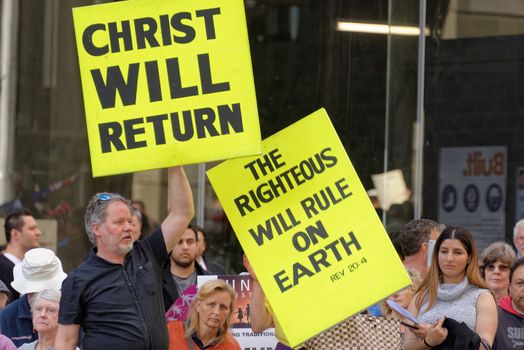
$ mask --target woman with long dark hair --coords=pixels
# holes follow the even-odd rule
[[[464,322],[469,329],[475,332],[491,346],[493,342],[497,328],[497,310],[495,300],[481,276],[477,259],[477,250],[471,233],[463,227],[452,226],[446,228],[436,241],[430,269],[427,276],[417,290],[415,296],[407,309],[419,319],[418,329],[411,329],[405,336],[404,345],[404,350],[415,350],[435,347],[445,342],[448,335],[448,329],[443,326],[445,318],[450,318],[460,323]],[[479,349],[485,349],[483,344]]]

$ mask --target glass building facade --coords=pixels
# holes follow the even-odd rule
[[[403,0],[376,1],[352,0],[244,0],[262,137],[271,135],[321,107],[326,109],[366,189],[400,189],[405,184],[404,194],[390,206],[385,204],[387,197],[382,197],[384,210],[379,210],[387,230],[393,232],[409,219],[422,217],[434,219],[443,224],[461,224],[472,230],[481,248],[496,240],[511,240],[513,224],[524,216],[524,156],[520,131],[524,128],[524,4],[516,0]],[[142,201],[152,225],[161,221],[166,210],[167,177],[165,169],[92,179],[81,88],[71,8],[107,2],[92,0],[3,0],[1,10],[0,175],[0,210],[5,214],[11,207],[22,205],[31,209],[36,217],[56,221],[56,247],[67,271],[77,266],[90,246],[83,228],[83,212],[91,194],[100,191],[118,192],[132,199]],[[205,176],[205,170],[215,165],[210,163],[185,167],[194,191],[197,213],[195,221],[208,231],[210,255],[225,265],[230,273],[241,270],[241,249],[222,209]],[[373,175],[386,173],[394,170],[399,177],[373,181]]]

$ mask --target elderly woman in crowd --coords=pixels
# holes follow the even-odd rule
[[[206,282],[200,288],[190,309],[187,321],[173,321],[168,323],[169,345],[169,350],[192,350],[196,349],[217,350],[241,350],[238,343],[229,332],[232,318],[234,305],[236,300],[236,294],[233,288],[223,280],[218,279]]]
[[[56,335],[58,328],[58,316],[59,304],[61,295],[60,291],[51,289],[44,289],[33,297],[31,301],[31,306],[33,326],[36,332],[38,332],[38,340],[30,343],[23,344],[19,349],[24,350],[47,350],[53,348]]]
[[[481,277],[477,257],[476,247],[471,233],[463,227],[450,226],[445,229],[435,243],[430,270],[407,309],[420,320],[416,329],[411,329],[405,334],[404,345],[404,350],[428,349],[444,343],[451,342],[446,348],[457,349],[456,343],[473,342],[475,338],[472,332],[476,332],[479,336],[487,342],[486,346],[492,346],[497,328],[498,319],[496,301]],[[480,350],[489,348],[481,345]],[[467,349],[462,345],[461,349]]]
[[[489,289],[492,291],[498,304],[500,300],[508,295],[510,270],[511,266],[515,260],[516,256],[511,246],[501,241],[490,244],[482,253],[481,260],[481,270],[482,276],[485,280]]]

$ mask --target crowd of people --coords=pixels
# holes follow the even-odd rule
[[[198,256],[196,247],[197,233],[189,224],[194,214],[192,192],[182,167],[169,169],[169,214],[154,232],[142,237],[133,220],[139,218],[129,200],[116,193],[96,193],[89,202],[85,214],[85,230],[94,247],[86,256],[82,264],[66,276],[60,262],[52,250],[38,247],[41,233],[32,215],[26,211],[17,211],[6,217],[5,222],[7,246],[4,252],[8,273],[1,275],[22,297],[16,298],[15,292],[7,291],[14,300],[0,312],[1,348],[62,349],[102,349],[111,347],[115,349],[178,349],[185,343],[188,348],[235,349],[239,346],[227,330],[233,316],[234,291],[223,283],[211,283],[202,287],[195,297],[187,317],[191,321],[187,327],[178,323],[166,327],[163,278],[166,271],[177,290],[179,283],[186,287],[185,278],[191,278],[189,282],[196,282],[191,273],[181,276],[172,273],[171,262],[177,260],[182,266],[193,265]],[[171,251],[176,252],[179,259],[168,256]]]
[[[415,324],[391,309],[385,301],[380,302],[380,317],[398,318],[402,348],[406,350],[429,349],[524,349],[524,275],[524,258],[516,258],[524,255],[524,220],[517,222],[514,231],[514,243],[517,253],[506,242],[496,242],[487,247],[479,258],[473,235],[466,228],[455,226],[444,227],[433,220],[420,219],[410,221],[390,237],[412,281],[412,285],[394,294],[388,298],[406,309],[418,320]],[[280,341],[277,349],[287,349],[288,345],[280,326],[246,257],[243,263],[253,279],[252,301],[253,309],[251,322],[253,330],[259,331],[275,326],[275,332]],[[357,339],[353,346],[360,349]]]
[[[403,349],[524,349],[524,287],[524,281],[521,276],[524,272],[524,258],[517,258],[524,253],[524,245],[520,236],[524,236],[524,220],[518,221],[514,228],[513,241],[515,249],[503,241],[494,242],[483,250],[479,257],[474,239],[470,231],[462,227],[449,226],[444,228],[432,220],[419,219],[408,222],[394,238],[393,243],[405,265],[415,269],[424,277],[421,283],[415,283],[416,288],[407,308],[420,322],[403,330]],[[433,253],[427,252],[434,239]],[[422,263],[427,259],[427,264]]]
[[[240,350],[240,345],[229,331],[235,312],[236,293],[232,287],[220,279],[208,281],[196,289],[197,275],[225,274],[224,268],[205,258],[205,230],[190,224],[194,214],[192,193],[184,171],[180,166],[169,169],[169,213],[155,231],[145,236],[140,228],[141,216],[128,199],[116,193],[96,193],[89,202],[85,214],[85,230],[94,247],[85,257],[83,263],[67,275],[63,272],[61,261],[52,250],[39,247],[41,233],[33,216],[26,210],[15,211],[5,218],[6,247],[0,258],[0,350],[5,349],[119,349]],[[514,230],[514,249],[507,243],[496,241],[479,254],[472,234],[466,228],[455,226],[444,227],[432,220],[418,219],[406,223],[391,239],[412,280],[412,285],[388,298],[408,311],[418,320],[409,322],[385,301],[379,303],[379,317],[398,318],[402,349],[524,349],[524,220],[518,222]],[[248,260],[244,256],[244,265],[253,280],[249,313],[252,329],[257,333],[273,326],[279,342],[277,349],[289,349],[289,344]]]

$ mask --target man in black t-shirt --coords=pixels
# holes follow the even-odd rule
[[[180,238],[194,214],[193,201],[190,187],[182,167],[176,167],[169,170],[170,198],[170,213],[162,223],[160,228],[144,239],[133,242],[130,201],[117,194],[111,193],[98,193],[91,199],[86,210],[85,223],[87,234],[95,246],[94,250],[78,268],[72,271],[62,286],[62,297],[59,310],[59,327],[55,343],[55,350],[75,350],[81,325],[83,330],[82,346],[83,350],[100,349],[167,349],[168,341],[162,293],[162,266],[171,251]]]

